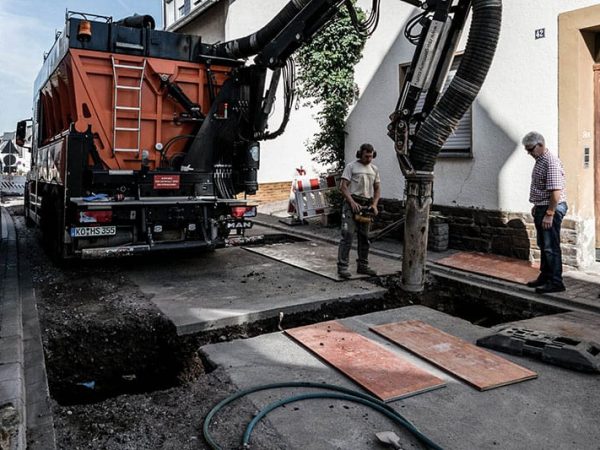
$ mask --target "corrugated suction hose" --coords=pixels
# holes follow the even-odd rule
[[[415,170],[421,171],[432,172],[438,154],[447,139],[456,127],[459,121],[475,99],[485,79],[491,64],[496,48],[500,33],[502,10],[502,0],[473,0],[472,21],[466,47],[459,67],[456,74],[445,93],[421,126],[414,140],[410,153],[410,159]]]

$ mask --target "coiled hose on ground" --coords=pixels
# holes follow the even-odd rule
[[[362,404],[378,411],[413,434],[417,439],[429,448],[435,450],[442,450],[442,448],[417,429],[413,424],[388,405],[376,398],[350,389],[330,384],[306,382],[289,382],[285,383],[277,383],[257,386],[240,391],[228,397],[213,407],[204,420],[203,429],[203,436],[213,450],[222,450],[210,433],[210,425],[215,415],[226,405],[242,397],[255,392],[272,389],[283,388],[315,388],[325,390],[324,392],[317,392],[297,395],[282,399],[268,405],[256,414],[245,430],[242,441],[243,448],[248,448],[251,435],[254,428],[260,420],[273,410],[283,405],[307,399],[330,398],[344,400]]]
[[[415,170],[429,172],[433,171],[435,162],[440,150],[476,97],[485,79],[492,62],[498,41],[500,32],[502,11],[502,0],[473,0],[472,21],[467,42],[461,63],[454,78],[443,96],[423,123],[415,137],[410,153],[410,160]]]

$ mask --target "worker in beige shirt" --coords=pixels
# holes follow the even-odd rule
[[[341,222],[341,239],[339,244],[337,268],[339,277],[347,280],[352,276],[349,270],[349,254],[351,249],[354,233],[358,234],[358,256],[357,273],[373,276],[378,274],[368,266],[369,243],[368,238],[370,223],[356,220],[355,215],[360,214],[363,209],[370,208],[369,212],[373,217],[379,213],[377,207],[380,196],[380,177],[378,168],[372,162],[376,155],[372,144],[364,143],[356,154],[357,159],[346,166],[343,173],[340,187],[344,199]]]

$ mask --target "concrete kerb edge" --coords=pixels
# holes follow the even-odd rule
[[[25,354],[25,383],[27,420],[26,425],[28,450],[56,450],[56,440],[46,368],[35,292],[28,258],[21,255],[26,255],[25,241],[17,238],[17,246],[19,257],[20,298],[22,305],[22,314],[24,337],[23,345]]]
[[[540,295],[529,292],[514,283],[491,278],[435,264],[428,264],[428,267],[430,275],[442,278],[447,278],[457,282],[466,283],[473,286],[526,300],[532,302],[566,310],[600,313],[600,303],[598,306],[575,302],[567,298]]]
[[[0,210],[0,220],[2,224],[0,251],[4,253],[1,276],[2,282],[2,290],[0,290],[0,313],[2,318],[1,327],[9,327],[14,339],[6,340],[0,338],[0,346],[10,345],[15,348],[2,349],[3,355],[17,361],[0,360],[0,365],[16,365],[16,376],[5,382],[0,394],[0,415],[2,419],[0,426],[1,433],[7,440],[8,448],[19,450],[26,448],[26,424],[27,420],[26,411],[23,334],[22,317],[22,307],[19,288],[17,263],[18,259],[16,236],[14,224],[7,210],[3,206]],[[12,298],[8,301],[6,295],[10,294]],[[5,312],[5,305],[9,308]],[[5,319],[11,320],[8,324]],[[16,411],[16,416],[12,411]],[[5,288],[9,286],[10,290]]]
[[[202,332],[223,330],[228,327],[248,325],[256,321],[273,319],[277,318],[281,313],[289,315],[294,313],[315,311],[325,305],[337,302],[349,303],[377,299],[381,298],[387,291],[387,289],[381,288],[365,293],[357,294],[341,298],[318,298],[306,303],[271,309],[265,311],[255,312],[208,322],[204,324],[200,323],[191,325],[181,325],[176,328],[176,332],[178,336],[182,336]]]

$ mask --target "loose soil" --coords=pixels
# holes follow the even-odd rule
[[[127,266],[136,260],[79,262],[58,266],[50,261],[41,249],[37,231],[25,227],[21,208],[12,208],[19,240],[24,246],[30,262],[42,332],[58,448],[71,450],[78,449],[209,449],[202,436],[203,419],[213,406],[236,390],[222,369],[211,367],[196,350],[204,343],[246,336],[243,330],[235,329],[218,334],[184,339],[178,337],[172,325],[153,304],[127,276]],[[257,409],[249,400],[239,400],[217,416],[211,430],[215,439],[225,449],[239,448],[243,431]],[[267,450],[290,448],[265,420],[255,431],[252,439],[253,447]]]

